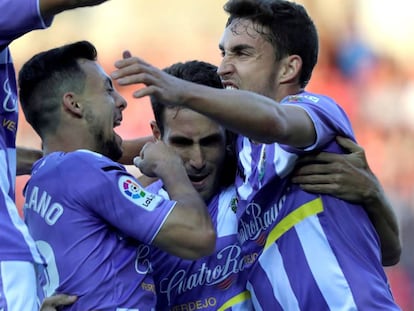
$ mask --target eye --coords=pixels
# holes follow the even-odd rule
[[[225,142],[222,136],[218,134],[213,134],[215,135],[207,136],[200,140],[200,145],[204,146],[205,147],[215,147]]]
[[[249,56],[250,54],[248,51],[244,50],[238,50],[240,51],[236,51],[235,54],[236,55],[241,57],[242,56]]]
[[[170,139],[170,144],[177,147],[182,147],[191,146],[193,143],[193,141],[185,138],[183,137],[174,137]]]

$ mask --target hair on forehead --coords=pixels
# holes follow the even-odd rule
[[[199,84],[216,88],[223,88],[220,78],[217,73],[217,66],[203,61],[191,60],[193,61],[179,62],[163,69],[167,73],[176,77],[177,78]],[[175,107],[174,103],[169,103],[161,100],[152,95],[150,98],[155,119],[162,136],[164,133],[164,114],[166,109],[170,109]],[[178,109],[175,114],[178,115]]]

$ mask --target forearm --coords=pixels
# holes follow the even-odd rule
[[[21,147],[17,147],[16,149],[17,153],[17,157],[16,174],[19,175],[24,175],[29,174],[31,173],[32,165],[39,159],[43,156],[43,154],[41,150],[34,149]]]
[[[74,9],[79,7],[92,6],[97,5],[108,0],[39,0],[40,12],[43,18],[50,18],[57,14],[58,14],[64,11]]]
[[[123,140],[122,144],[123,152],[122,157],[117,161],[120,163],[126,165],[132,165],[133,163],[133,159],[137,156],[139,156],[143,146],[148,142],[154,140],[154,138],[151,134],[150,136],[141,137],[134,139],[127,140]]]
[[[269,98],[255,93],[239,90],[223,90],[219,89],[212,91],[212,89],[201,86],[191,86],[192,91],[185,94],[184,105],[205,115],[213,119],[227,128],[260,143],[280,143],[298,147],[304,147],[310,145],[314,142],[315,136],[313,124],[307,114],[303,109],[289,105],[281,105]]]
[[[171,199],[177,202],[167,221],[161,230],[155,241],[157,246],[170,253],[183,258],[190,259],[197,259],[209,255],[214,251],[216,236],[207,207],[199,194],[194,188],[186,175],[174,174],[170,180],[163,179],[164,185]]]
[[[397,264],[399,262],[401,253],[401,244],[399,234],[399,227],[397,219],[392,207],[381,186],[377,182],[377,189],[370,192],[365,201],[364,205],[369,217],[377,232],[380,239],[382,258],[382,264],[385,266],[389,266]]]

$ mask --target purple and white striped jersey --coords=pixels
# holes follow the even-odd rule
[[[25,188],[24,216],[29,230],[48,265],[44,275],[46,280],[44,286],[45,294],[60,293],[69,293],[79,296],[78,300],[72,306],[68,306],[65,310],[132,310],[149,311],[155,307],[155,292],[152,277],[147,273],[146,264],[139,259],[139,249],[142,244],[150,244],[176,203],[148,192],[139,185],[136,179],[129,174],[123,166],[91,151],[80,150],[69,153],[55,152],[37,161],[33,167],[32,174]]]
[[[252,260],[247,261],[248,279],[247,287],[251,294],[255,310],[400,310],[393,300],[381,262],[380,246],[375,230],[363,208],[329,196],[306,193],[296,186],[289,183],[289,176],[297,159],[304,151],[321,150],[342,153],[334,138],[339,135],[354,138],[352,128],[344,112],[335,102],[324,96],[304,92],[297,95],[287,97],[279,104],[286,105],[296,105],[305,109],[315,125],[317,141],[305,150],[297,150],[289,146],[274,144],[256,144],[243,137],[238,137],[237,147],[239,152],[239,172],[236,178],[238,197],[237,213],[239,221],[238,234],[244,257]]]
[[[209,201],[208,208],[213,224],[217,232],[216,250],[213,254],[194,261],[182,259],[171,255],[154,247],[142,253],[144,257],[150,255],[157,297],[157,311],[170,310],[174,311],[195,310],[212,311],[222,310],[233,311],[237,310],[244,311],[252,310],[250,295],[246,290],[245,277],[241,277],[244,272],[244,260],[241,255],[241,249],[238,243],[237,234],[237,218],[235,212],[235,204],[236,194],[234,185],[222,190]],[[161,182],[157,182],[146,188],[168,199],[168,194],[163,190]]]
[[[0,224],[1,228],[0,243],[0,261],[13,260],[43,263],[39,255],[25,225],[20,217],[16,208],[15,201],[16,157],[16,148],[15,144],[18,121],[18,106],[16,78],[12,60],[8,46],[15,39],[31,30],[44,28],[51,24],[51,20],[43,21],[39,13],[38,0],[2,0],[0,4],[0,99],[0,120],[1,124],[0,131]]]

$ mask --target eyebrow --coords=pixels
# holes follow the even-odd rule
[[[243,50],[247,50],[252,49],[254,48],[250,45],[246,44],[238,44],[236,45],[231,47],[230,50],[232,52],[239,52]],[[223,45],[221,44],[220,43],[219,48],[222,52],[223,51],[225,50]]]
[[[202,144],[206,144],[213,143],[223,141],[224,137],[218,133],[214,133],[212,134],[202,138],[199,140],[199,144],[204,145]],[[194,141],[193,139],[189,137],[183,136],[177,135],[179,136],[173,136],[169,138],[170,142],[175,143],[193,143]]]
[[[216,142],[222,141],[224,137],[218,133],[214,133],[212,134],[207,136],[200,139],[200,143],[203,144],[207,143]]]

